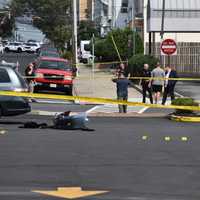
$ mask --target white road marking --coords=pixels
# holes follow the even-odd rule
[[[148,109],[149,109],[149,107],[145,107],[141,109],[138,113],[138,114],[142,114],[143,113]]]
[[[98,105],[100,106],[95,106],[92,108],[86,111],[86,114],[88,114],[94,111],[102,106],[103,105]]]

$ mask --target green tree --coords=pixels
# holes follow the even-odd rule
[[[95,23],[91,21],[82,21],[79,23],[78,30],[78,42],[80,43],[81,40],[90,40],[92,37],[94,33],[95,38],[96,37],[99,35],[97,30],[95,26]]]
[[[149,55],[139,54],[137,54],[135,55],[129,59],[129,62],[128,69],[132,77],[135,76],[140,76],[141,74],[141,72],[143,68],[144,64],[149,64],[150,70],[152,70],[156,65],[159,60],[153,56]]]
[[[0,14],[0,37],[4,38],[5,37],[11,36],[12,35],[12,31],[14,26],[14,19],[13,17],[9,17],[7,13],[2,14],[4,13]]]
[[[12,0],[11,6],[13,9],[16,16],[20,14],[22,14],[27,11],[31,11],[34,15],[34,25],[40,29],[46,36],[49,39],[60,49],[64,49],[65,43],[71,39],[71,29],[72,31],[71,24],[71,19],[70,15],[71,11],[71,0]]]
[[[143,44],[142,40],[139,35],[140,34],[135,33],[129,28],[124,28],[126,29],[118,29],[114,30],[109,33],[108,34],[105,39],[97,40],[97,42],[95,42],[95,54],[97,57],[101,57],[103,61],[114,61],[119,60],[119,58],[116,50],[113,43],[112,38],[113,37],[117,46],[117,48],[122,59],[125,60],[129,59],[133,55],[134,43],[135,45],[135,53],[143,53]],[[133,42],[134,40],[132,39],[135,39],[135,42]]]

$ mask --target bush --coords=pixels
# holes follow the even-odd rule
[[[149,55],[137,54],[135,55],[130,59],[129,60],[128,69],[131,75],[131,77],[138,76],[142,75],[141,74],[141,72],[143,68],[144,64],[148,63],[151,71],[156,65],[158,61],[158,59],[154,57]]]
[[[64,51],[61,56],[62,57],[65,59],[69,60],[69,61],[73,60],[73,53],[70,51]]]
[[[172,101],[172,105],[183,106],[198,106],[200,105],[196,102],[195,101],[194,99],[190,98],[178,98]],[[175,113],[173,114],[180,115],[195,115],[195,112],[191,110],[184,110],[176,109]]]

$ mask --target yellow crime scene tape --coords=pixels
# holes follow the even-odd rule
[[[200,78],[196,77],[198,78],[167,78],[151,77],[128,77],[128,79],[133,80],[165,80],[163,81],[169,80],[184,81],[200,81]],[[98,76],[100,75],[96,76],[95,74],[95,78],[108,78],[113,79],[117,78],[111,75],[103,76]],[[41,77],[33,76],[23,76],[23,78],[28,79],[32,79],[39,78]],[[89,76],[79,76],[78,78],[80,79],[84,78],[87,79],[91,77]],[[45,78],[50,78],[54,79],[50,76],[48,77],[49,76],[45,76]],[[75,78],[76,80],[76,77],[74,77]]]
[[[166,105],[150,104],[146,104],[138,102],[133,102],[117,100],[105,98],[98,98],[79,96],[69,96],[50,94],[42,94],[44,93],[37,94],[25,92],[20,92],[4,91],[0,91],[0,95],[7,96],[16,96],[30,98],[49,99],[59,100],[70,101],[76,101],[92,103],[99,104],[109,104],[120,105],[135,106],[148,107],[153,108],[172,109],[189,110],[196,111],[200,111],[200,106],[184,106]]]

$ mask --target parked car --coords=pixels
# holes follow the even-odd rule
[[[3,60],[0,62],[0,65],[3,67],[10,67],[17,71],[18,71],[19,67],[19,63],[18,62],[16,63],[10,63]]]
[[[37,43],[24,43],[23,47],[25,52],[32,53],[38,53],[40,50],[40,45]]]
[[[0,43],[0,54],[3,54],[4,52],[4,48],[2,43]]]
[[[41,47],[41,51],[53,52],[58,53],[58,52],[57,48],[53,47],[49,47],[49,46],[44,45]]]
[[[24,51],[23,43],[19,42],[10,42],[6,45],[5,46],[4,48],[5,52],[11,52],[11,51],[20,53]]]
[[[39,56],[42,57],[50,57],[59,58],[60,57],[59,53],[55,52],[47,51],[41,51]]]
[[[73,68],[72,68],[67,60],[60,58],[44,57],[40,57],[38,61],[36,62],[36,66],[34,84],[33,92],[37,92],[40,90],[48,90],[61,91],[66,93],[70,95],[72,95],[73,91]]]
[[[0,64],[0,91],[10,91],[23,92],[28,91],[28,86],[26,82],[17,71],[16,72],[13,68],[6,66],[8,67],[2,66]],[[27,99],[25,98],[14,96],[6,96],[0,95],[0,116],[11,116],[23,114],[31,111],[31,108]]]

